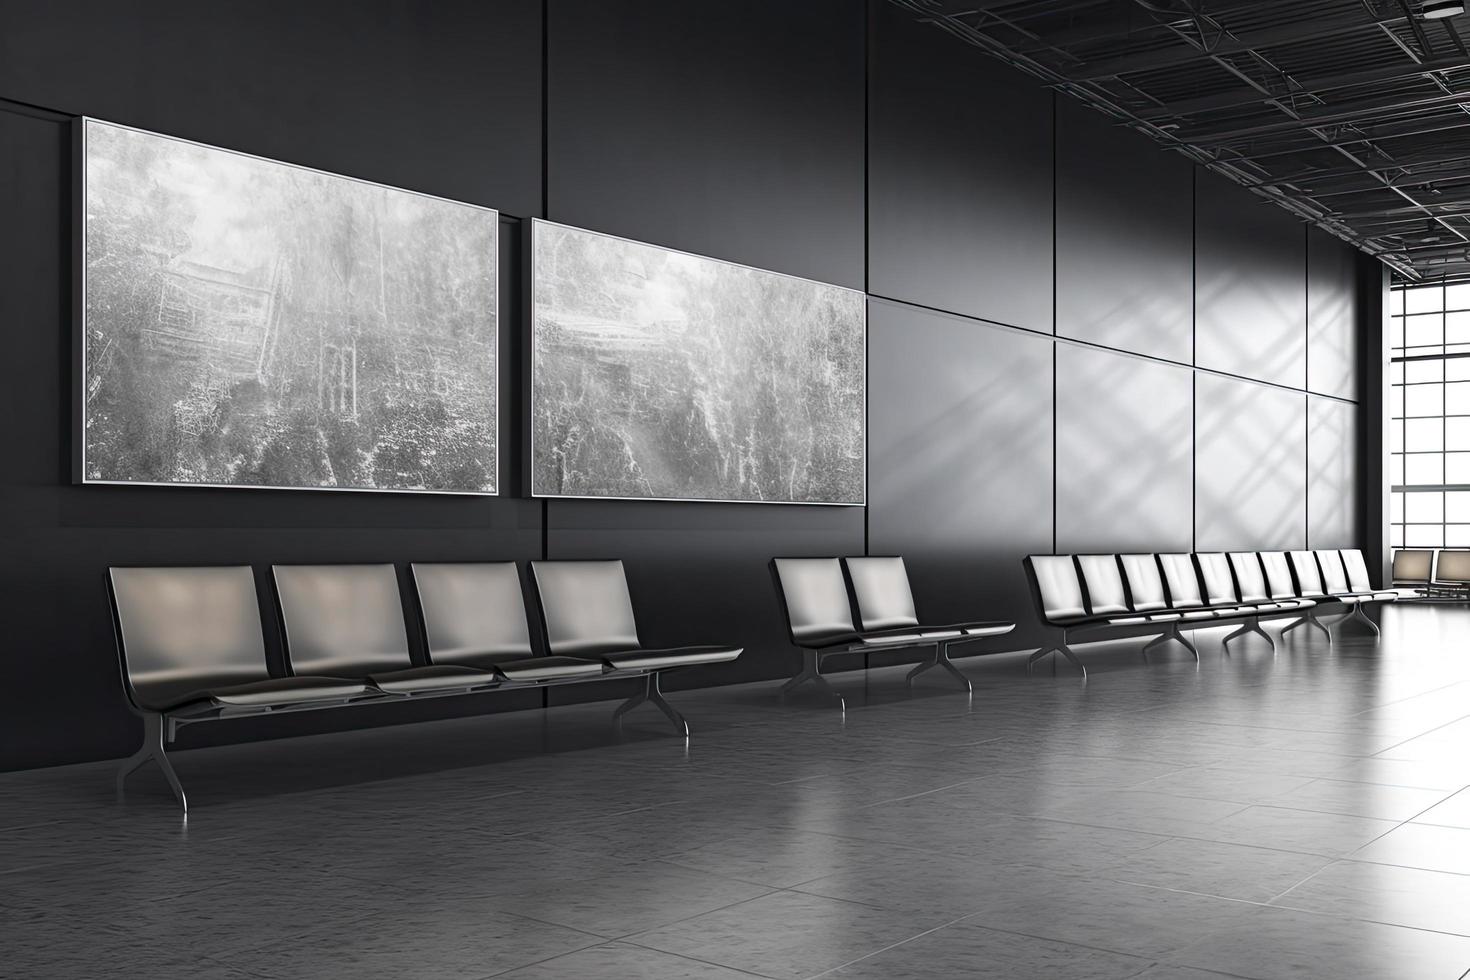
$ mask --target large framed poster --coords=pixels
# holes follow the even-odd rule
[[[79,250],[78,480],[85,483],[188,485],[476,494],[497,493],[497,250],[499,218],[496,211],[86,118],[78,122]]]
[[[861,292],[539,220],[531,228],[531,442],[530,485],[534,496],[617,498],[857,505],[865,504],[866,296]]]

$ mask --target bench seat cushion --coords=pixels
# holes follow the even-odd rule
[[[500,683],[499,677],[492,672],[454,665],[433,665],[372,674],[368,678],[377,688],[388,693],[407,694],[422,692],[465,689],[473,687],[494,686]]]
[[[600,660],[592,660],[562,656],[535,656],[516,660],[496,661],[494,670],[509,680],[517,682],[528,682],[572,678],[590,678],[600,676],[605,672],[605,664]]]
[[[366,683],[356,680],[327,677],[304,676],[300,677],[274,678],[207,690],[181,690],[168,696],[167,703],[157,706],[164,709],[170,709],[197,702],[208,701],[222,705],[237,706],[268,707],[300,704],[315,701],[335,701],[371,693]]]
[[[609,665],[620,670],[645,670],[669,668],[689,665],[723,663],[734,661],[742,654],[744,648],[718,645],[705,645],[658,649],[643,649],[603,654],[603,660]]]

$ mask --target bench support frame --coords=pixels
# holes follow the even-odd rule
[[[1276,648],[1274,639],[1269,635],[1261,625],[1259,616],[1249,616],[1241,626],[1223,639],[1222,646],[1228,653],[1228,645],[1230,641],[1251,633],[1257,634],[1266,640],[1274,653]]]
[[[820,671],[821,651],[809,649],[801,649],[803,660],[801,670],[783,684],[779,694],[784,698],[804,683],[810,681],[823,693],[836,700],[840,709],[845,713],[845,699],[841,696]]]
[[[1200,660],[1200,655],[1198,649],[1192,641],[1184,636],[1181,630],[1181,621],[1175,620],[1169,623],[1167,631],[1145,644],[1141,651],[1143,658],[1147,660],[1148,653],[1151,648],[1162,645],[1170,641],[1175,641],[1181,644],[1191,653],[1198,664]]]
[[[1043,647],[1034,653],[1028,658],[1026,666],[1028,676],[1033,674],[1035,664],[1050,654],[1057,654],[1064,658],[1080,670],[1083,681],[1087,679],[1087,670],[1075,653],[1068,644],[1068,632],[1067,628],[1061,628],[1061,642]]]
[[[188,806],[186,794],[166,751],[167,747],[175,738],[177,727],[175,720],[161,713],[145,712],[141,715],[144,727],[142,744],[136,753],[122,761],[119,765],[116,776],[116,791],[119,801],[124,799],[126,778],[150,761],[156,762],[178,800],[182,810],[187,816]]]
[[[689,724],[664,696],[661,690],[660,675],[658,671],[651,671],[644,677],[642,690],[632,696],[615,709],[613,716],[614,726],[621,730],[622,716],[645,703],[655,706],[678,728],[686,740],[690,737]]]
[[[973,693],[973,686],[970,680],[957,666],[950,657],[949,646],[955,640],[948,640],[935,643],[935,655],[933,659],[922,662],[913,668],[906,676],[906,682],[911,687],[919,675],[933,668],[940,668],[953,676],[967,692]]]
[[[1302,626],[1311,626],[1322,632],[1330,646],[1333,641],[1331,632],[1327,625],[1318,618],[1316,608],[1313,607],[1302,617],[1287,625],[1280,633],[1283,637],[1292,630]]]

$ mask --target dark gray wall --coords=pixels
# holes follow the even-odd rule
[[[1051,93],[888,4],[852,0],[609,0],[255,3],[0,0],[0,319],[10,331],[0,381],[16,410],[0,421],[6,464],[0,472],[0,603],[9,631],[0,696],[0,769],[123,754],[138,737],[119,690],[102,576],[108,563],[252,562],[263,574],[270,562],[624,557],[649,643],[731,639],[749,647],[738,666],[680,677],[675,686],[778,676],[793,667],[765,563],[773,554],[905,553],[923,611],[937,619],[1010,615],[1022,621],[1016,647],[1037,636],[1018,568],[1022,554],[1060,549],[1337,544],[1357,470],[1352,409],[1363,304],[1352,291],[1363,270],[1347,248],[1081,107],[1055,104]],[[484,499],[70,485],[69,122],[83,113],[279,159],[502,209],[505,485],[518,487],[519,219],[539,216],[870,291],[870,508]],[[532,693],[191,728],[186,744],[539,705]]]

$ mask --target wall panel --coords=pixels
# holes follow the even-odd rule
[[[1278,550],[1306,547],[1306,395],[1240,380],[1201,373],[1196,376],[1195,547],[1199,551]]]
[[[681,0],[557,0],[549,5],[548,208],[552,219],[653,243],[860,289],[863,285],[863,147],[864,7],[853,0],[745,0],[739,3],[688,3]]]
[[[1201,367],[1301,389],[1306,382],[1306,262],[1304,225],[1283,210],[1217,175],[1200,172],[1196,187],[1196,364]]]
[[[874,294],[1039,331],[1052,331],[1052,104],[1049,92],[959,41],[914,21],[913,16],[887,3],[878,3],[869,84],[869,290]]]
[[[1307,510],[1309,548],[1344,548],[1362,546],[1358,539],[1359,499],[1359,470],[1357,428],[1358,405],[1321,397],[1311,396],[1308,400],[1307,457],[1308,461]]]
[[[527,215],[540,209],[541,0],[497,0],[493,5],[460,0],[411,5],[387,0],[271,0],[240,4],[161,0],[140,4],[95,0],[8,0],[0,9],[0,97],[74,114],[89,115],[233,149]]]
[[[1358,326],[1355,312],[1356,266],[1360,253],[1351,246],[1316,228],[1310,228],[1307,234],[1307,330],[1307,386],[1310,391],[1350,399],[1358,398],[1357,376]]]
[[[1058,335],[1190,364],[1193,354],[1193,213],[1193,164],[1178,155],[1165,153],[1152,141],[1071,100],[1060,100],[1057,110],[1056,235],[1056,314]]]
[[[1030,607],[1020,561],[1028,553],[1052,550],[1052,340],[898,304],[870,301],[870,553],[905,555],[923,617],[932,621],[1014,617]],[[1029,616],[1023,614],[1023,637],[1033,632]]]
[[[1193,534],[1192,372],[1188,369],[1099,349],[1058,343],[1056,377],[1057,399],[1056,442],[1057,550],[1061,552],[1191,550]]]

